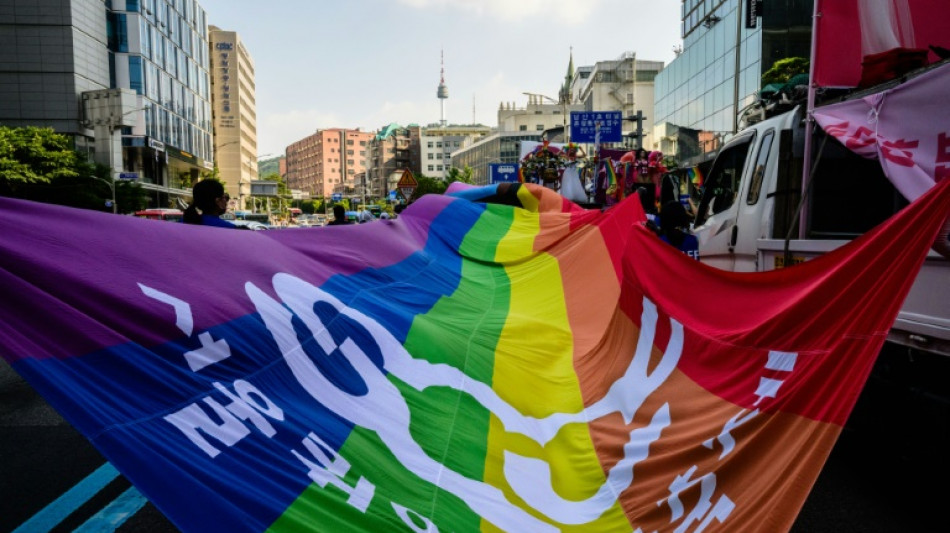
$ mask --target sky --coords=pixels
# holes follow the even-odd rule
[[[480,124],[497,127],[497,110],[502,102],[524,107],[529,99],[523,92],[537,93],[556,99],[572,53],[575,68],[617,58],[626,52],[635,52],[638,59],[669,63],[675,56],[674,47],[680,46],[680,0],[269,0],[198,0],[207,13],[208,24],[237,33],[255,65],[258,158],[283,155],[285,147],[322,129],[339,128],[375,131],[392,123],[430,125],[442,120],[442,103],[436,96],[444,56],[444,78],[450,96],[444,103],[444,118],[448,124]]]

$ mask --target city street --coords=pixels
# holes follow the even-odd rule
[[[950,492],[944,482],[948,460],[931,454],[946,452],[939,443],[946,443],[946,410],[927,411],[926,403],[903,403],[873,377],[870,384],[811,493],[792,531],[796,533],[891,533],[901,531],[920,533],[945,531],[941,512]],[[101,481],[104,461],[90,443],[69,425],[4,363],[0,364],[0,531],[72,531],[83,525],[102,531],[134,532],[155,533],[178,531],[154,506],[144,500],[120,474],[107,475],[97,492],[88,486],[97,475]],[[885,421],[894,421],[895,410],[914,410],[904,423],[896,423],[886,432]],[[927,417],[936,417],[936,424],[927,424]],[[16,529],[30,519],[30,527]],[[913,438],[935,440],[914,442]]]

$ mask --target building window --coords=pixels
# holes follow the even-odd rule
[[[519,131],[527,131],[527,126],[525,125],[520,125],[519,127]]]
[[[537,131],[542,131],[545,129],[543,124],[539,124],[535,126]]]
[[[137,94],[141,95],[144,91],[143,79],[142,58],[139,56],[128,56],[129,66],[130,89],[135,90]]]

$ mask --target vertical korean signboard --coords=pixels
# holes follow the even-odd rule
[[[215,42],[214,47],[216,56],[215,58],[218,74],[216,82],[216,87],[217,97],[220,102],[221,108],[221,115],[219,120],[215,125],[216,127],[227,128],[234,128],[238,126],[234,116],[232,115],[230,86],[231,78],[231,71],[230,67],[231,59],[231,54],[234,50],[235,46],[233,42]]]

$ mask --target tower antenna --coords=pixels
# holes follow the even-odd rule
[[[437,91],[437,96],[440,100],[440,124],[443,129],[446,125],[445,112],[445,101],[449,96],[448,89],[445,83],[444,68],[444,49],[441,53],[441,67],[440,82]]]

